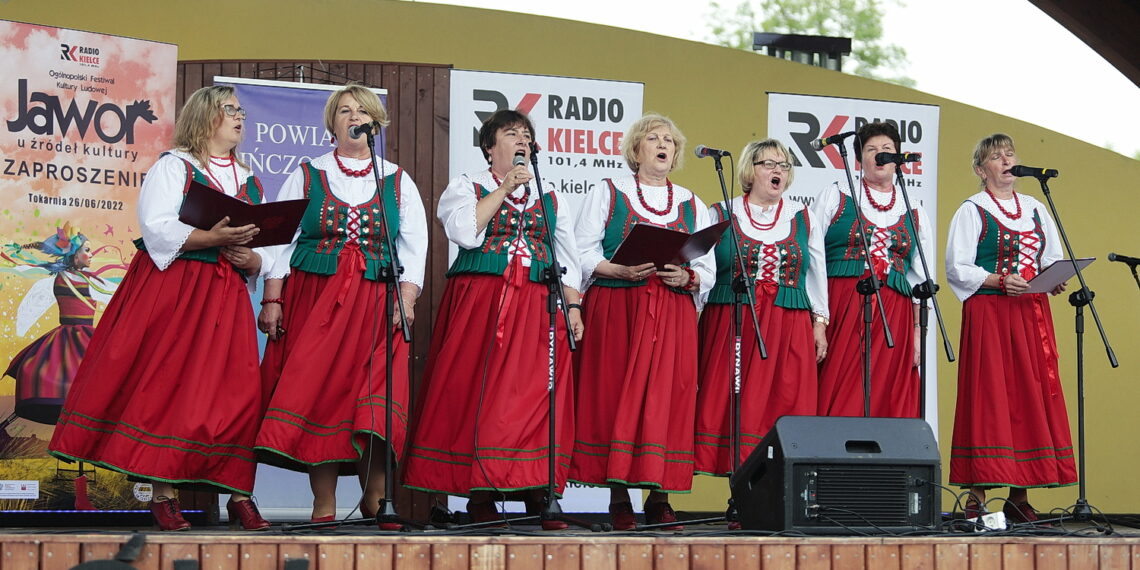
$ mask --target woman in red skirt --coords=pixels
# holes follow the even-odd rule
[[[876,165],[875,156],[880,152],[899,152],[901,141],[897,128],[892,123],[868,123],[859,129],[854,138],[854,154],[863,171],[854,190],[847,191],[834,184],[823,191],[812,207],[815,218],[823,225],[827,268],[830,321],[827,331],[829,354],[820,367],[818,414],[828,416],[864,416],[864,343],[863,296],[856,291],[856,283],[869,276],[868,268],[875,271],[881,285],[880,295],[895,345],[887,348],[878,306],[872,298],[873,321],[871,328],[871,388],[870,415],[874,417],[920,417],[918,362],[921,350],[917,320],[918,307],[911,296],[912,287],[922,281],[918,245],[923,248],[929,260],[932,253],[931,227],[924,209],[913,203],[917,228],[908,214],[901,190],[895,187],[896,164]],[[869,266],[864,256],[859,236],[858,216],[862,218],[871,258]]]
[[[202,87],[188,99],[175,125],[175,149],[163,154],[146,175],[137,206],[143,237],[135,242],[139,249],[100,321],[65,402],[48,451],[58,458],[90,462],[153,483],[151,510],[163,531],[189,529],[174,495],[174,487],[199,487],[232,494],[227,507],[231,518],[250,530],[269,528],[249,498],[255,477],[254,439],[264,410],[265,393],[256,378],[258,359],[253,317],[246,280],[252,285],[263,263],[259,252],[242,246],[258,233],[256,226],[229,227],[225,217],[209,230],[196,229],[179,221],[178,213],[191,179],[252,204],[262,201],[261,187],[234,151],[243,134],[245,113],[230,86]]]
[[[1018,161],[1011,137],[996,133],[978,143],[972,161],[983,190],[967,199],[951,219],[946,256],[947,281],[958,298],[964,301],[957,398],[950,464],[949,483],[970,488],[965,514],[972,519],[985,511],[986,489],[1010,486],[1009,498],[1003,509],[1008,519],[1022,523],[1038,520],[1026,497],[1028,488],[1068,486],[1077,482],[1072,443],[1058,367],[1058,353],[1048,300],[1044,293],[1025,293],[1030,279],[1063,256],[1055,223],[1039,200],[1016,192],[1010,170]],[[1051,292],[1058,295],[1065,288],[1063,283]]]
[[[423,281],[428,241],[426,218],[419,191],[406,170],[377,156],[380,184],[378,188],[366,136],[351,137],[351,128],[371,124],[388,125],[388,115],[376,93],[360,85],[349,85],[331,94],[324,110],[325,126],[337,145],[333,151],[302,165],[286,180],[279,195],[280,200],[307,198],[309,203],[294,241],[274,256],[274,266],[267,271],[265,296],[258,325],[270,338],[262,364],[262,380],[268,386],[276,385],[257,439],[260,461],[308,473],[314,496],[312,522],[335,520],[337,477],[341,474],[358,474],[364,493],[359,506],[364,517],[375,517],[386,485],[385,453],[402,454],[406,434],[410,346],[404,342],[399,324],[385,331],[385,308],[398,299],[389,299],[380,272],[392,258],[382,231],[385,218],[404,270],[399,277],[399,298],[410,324]],[[393,350],[393,402],[385,401],[387,350]],[[393,434],[384,433],[385,415],[389,408],[393,414]],[[381,529],[398,530],[398,522],[380,521]]]
[[[714,280],[714,257],[711,252],[686,264],[655,269],[652,263],[630,266],[609,262],[634,223],[649,223],[691,233],[709,225],[708,209],[692,192],[673,183],[667,176],[680,165],[686,139],[670,119],[649,113],[635,123],[622,141],[622,153],[633,175],[610,180],[587,196],[576,227],[586,288],[585,321],[591,327],[578,353],[578,427],[570,478],[584,484],[611,488],[610,513],[615,530],[632,529],[636,523],[627,488],[651,489],[644,511],[649,524],[676,522],[675,514],[668,502],[668,493],[689,492],[693,475],[693,434],[697,381],[697,305],[702,292],[707,292]]]
[[[489,117],[479,131],[479,145],[490,168],[453,178],[440,198],[437,215],[450,241],[458,247],[458,253],[447,274],[448,280],[434,329],[404,480],[406,487],[469,497],[468,511],[475,522],[491,522],[501,517],[493,501],[503,491],[521,495],[532,514],[540,510],[548,480],[549,417],[548,408],[548,286],[541,280],[552,259],[546,235],[554,233],[557,260],[566,268],[562,281],[574,337],[580,339],[583,331],[579,304],[579,269],[572,225],[555,192],[542,195],[551,219],[545,219],[537,194],[526,184],[533,179],[527,168],[534,130],[530,119],[517,111],[501,110]],[[562,316],[558,315],[556,327],[556,447],[550,460],[555,460],[555,486],[560,494],[565,484],[574,423],[571,363]],[[562,521],[544,520],[541,526],[549,531],[567,527]]]
[[[744,196],[733,201],[731,213],[739,243],[756,296],[756,310],[769,358],[760,359],[747,298],[741,313],[741,433],[739,461],[744,461],[781,415],[815,415],[818,385],[817,366],[827,353],[826,328],[828,313],[822,229],[802,203],[782,197],[795,175],[786,146],[773,139],[750,142],[741,152],[738,171]],[[730,474],[737,465],[729,453],[733,433],[730,388],[734,380],[733,279],[740,273],[728,230],[715,249],[717,278],[700,318],[699,385],[696,422],[696,473],[722,476]],[[714,222],[729,218],[729,210],[720,202],[709,211]]]

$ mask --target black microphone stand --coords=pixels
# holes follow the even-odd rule
[[[1093,302],[1095,293],[1088,288],[1050,193],[1047,183],[1048,176],[1038,174],[1033,177],[1038,179],[1063,243],[1081,287],[1069,295],[1069,303],[1075,308],[1076,360],[1078,392],[1078,471],[1079,495],[1072,511],[1072,519],[1079,521],[1087,521],[1092,518],[1093,510],[1087,500],[1085,472],[1086,463],[1085,440],[1084,348],[1083,344],[1084,326],[1084,306],[1088,304],[1106,351],[1110,366],[1117,369],[1119,363],[1109,342]]]
[[[737,272],[732,281],[733,299],[733,375],[729,391],[729,399],[731,415],[730,449],[732,470],[729,474],[730,479],[739,470],[740,460],[742,401],[742,327],[744,300],[748,300],[749,312],[755,333],[756,347],[761,359],[768,360],[768,354],[757,316],[753,281],[748,274],[748,266],[739,247],[739,240],[731,200],[723,175],[722,154],[711,154],[715,162],[715,167],[725,204],[729,230]],[[637,530],[648,530],[681,524],[700,524],[723,521],[737,522],[738,514],[730,496],[724,517],[716,517],[639,526]]]
[[[530,142],[530,158],[535,177],[536,197],[546,224],[545,241],[551,256],[551,263],[542,273],[543,282],[547,285],[547,308],[549,323],[547,336],[548,362],[547,392],[548,400],[548,445],[547,454],[548,480],[541,510],[538,514],[528,514],[522,517],[496,519],[491,521],[454,526],[450,529],[464,529],[481,528],[530,521],[561,521],[596,532],[609,530],[609,524],[595,524],[564,515],[556,498],[556,398],[557,356],[556,325],[560,313],[567,333],[567,344],[571,352],[577,351],[577,342],[574,337],[569,315],[569,310],[560,276],[566,271],[558,262],[554,232],[550,224],[551,217],[546,207],[542,182],[539,171],[537,157],[539,150],[537,144]]]
[[[945,327],[942,315],[936,297],[939,287],[933,280],[921,241],[921,232],[906,187],[900,164],[896,164],[896,181],[903,197],[907,215],[917,234],[911,238],[918,251],[923,273],[924,281],[912,288],[913,296],[921,300],[919,315],[920,336],[919,340],[920,362],[919,371],[920,377],[918,405],[920,418],[926,419],[926,398],[927,359],[925,342],[928,332],[929,310],[928,301],[932,303],[943,341],[944,348],[949,362],[955,362],[955,355]]]
[[[1138,288],[1140,288],[1140,276],[1137,272],[1137,264],[1134,262],[1128,262],[1127,264],[1129,267],[1132,275],[1137,284]],[[1123,261],[1114,253],[1109,253],[1108,257],[1110,261]]]
[[[841,142],[836,145],[843,162],[851,196],[855,204],[860,248],[864,258],[868,273],[868,277],[860,280],[856,286],[856,291],[863,296],[863,312],[864,332],[862,340],[863,346],[863,375],[864,417],[870,417],[871,395],[871,340],[873,317],[871,297],[875,298],[882,322],[885,342],[888,348],[894,349],[893,336],[887,320],[880,292],[882,284],[874,271],[861,205],[854,185],[845,145]]]
[[[402,529],[409,526],[422,527],[417,523],[399,516],[394,505],[394,482],[393,461],[395,451],[392,447],[393,353],[389,332],[392,327],[394,314],[393,299],[399,311],[402,334],[405,343],[411,343],[411,330],[398,288],[399,276],[405,271],[400,261],[395,241],[390,232],[383,197],[383,188],[375,153],[375,136],[370,128],[364,134],[367,138],[373,175],[379,199],[381,227],[390,260],[380,268],[379,278],[385,283],[386,298],[385,321],[381,334],[385,337],[386,368],[385,373],[385,437],[387,445],[385,452],[385,482],[384,497],[380,499],[376,516],[372,518],[351,519],[340,521],[285,525],[282,530],[301,530],[354,524],[389,523],[399,524]],[[375,457],[370,453],[370,461]]]

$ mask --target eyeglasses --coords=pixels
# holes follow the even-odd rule
[[[230,117],[237,117],[242,119],[246,119],[246,110],[242,107],[236,107],[232,105],[228,104],[223,104],[222,108],[225,114]]]
[[[792,167],[791,163],[787,162],[778,162],[771,160],[764,160],[760,161],[753,162],[753,165],[760,165],[766,169],[773,170],[778,168],[784,171],[789,171]]]

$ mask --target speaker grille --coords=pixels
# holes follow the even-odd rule
[[[895,466],[812,466],[806,472],[807,516],[821,524],[837,524],[847,526],[904,526],[910,524],[910,487],[908,483],[908,470]]]

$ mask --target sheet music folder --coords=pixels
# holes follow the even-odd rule
[[[612,263],[633,266],[651,262],[660,270],[667,264],[678,265],[704,255],[716,245],[730,222],[725,220],[691,234],[651,224],[637,223],[632,228],[610,260]]]
[[[198,229],[208,230],[224,217],[229,216],[231,228],[254,223],[261,231],[245,247],[258,247],[289,243],[295,234],[308,203],[308,199],[290,200],[253,205],[247,203],[192,180],[179,212],[179,220]]]
[[[1072,259],[1063,259],[1055,262],[1028,282],[1029,286],[1025,293],[1046,293],[1051,291],[1058,285],[1065,282],[1075,275]],[[1089,258],[1078,258],[1076,261],[1081,271],[1096,259],[1089,256]]]

